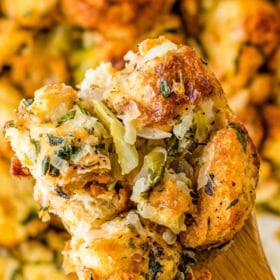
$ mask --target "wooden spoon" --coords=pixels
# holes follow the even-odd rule
[[[243,280],[271,280],[275,279],[269,266],[262,247],[256,221],[255,213],[252,213],[241,231],[236,235],[234,239],[229,245],[222,249],[217,254],[217,249],[214,257],[212,252],[210,257],[209,256],[203,262],[202,266],[212,272],[212,280],[234,280],[238,279]]]

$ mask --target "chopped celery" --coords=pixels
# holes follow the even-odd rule
[[[196,127],[195,139],[199,141],[203,141],[207,135],[208,133],[208,118],[205,112],[204,112],[199,111],[194,113],[194,120],[193,120]]]
[[[135,168],[138,164],[138,154],[135,146],[128,143],[124,140],[125,133],[125,129],[123,125],[116,117],[107,107],[102,101],[93,100],[95,111],[96,115],[100,121],[109,131],[112,136],[118,157],[118,161],[121,167],[122,171],[122,175],[127,174]]]
[[[144,158],[144,162],[142,167],[139,173],[136,177],[135,182],[133,189],[133,193],[131,199],[136,202],[139,202],[147,199],[151,190],[159,183],[163,176],[166,162],[167,158],[167,152],[164,148],[160,147],[156,147],[148,154]]]

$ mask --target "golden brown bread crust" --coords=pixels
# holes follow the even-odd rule
[[[254,188],[257,184],[257,168],[259,164],[256,150],[243,125],[239,123],[230,123],[228,127],[217,131],[206,147],[204,153],[211,153],[210,150],[214,148],[214,157],[207,162],[209,179],[206,184],[199,189],[198,193],[197,208],[190,225],[185,232],[181,233],[181,240],[185,247],[210,246],[221,244],[231,239],[235,233],[240,230],[252,209],[253,203],[255,199],[255,193]]]
[[[31,174],[28,168],[23,167],[21,163],[17,157],[15,156],[14,155],[11,159],[11,162],[10,173],[15,176],[19,177],[23,176],[24,177],[31,176]]]
[[[202,63],[197,63],[200,59],[197,55],[194,50],[186,46],[181,46],[178,54],[168,54],[162,59],[158,59],[155,68],[147,69],[143,77],[143,82],[152,88],[155,96],[141,114],[141,122],[143,126],[150,126],[167,124],[183,111],[187,107],[191,105],[196,105],[202,102],[206,99],[210,98],[214,95],[221,95],[221,88],[214,76],[211,75]],[[169,86],[175,83],[180,84],[185,90],[184,95],[176,89],[171,88],[171,94],[168,99],[164,98],[160,92],[160,83],[165,80]]]
[[[137,67],[137,84],[150,88],[152,92],[151,96],[146,95],[144,100],[141,96],[140,92],[136,95],[131,94],[129,97],[116,103],[113,102],[112,106],[120,115],[124,114],[127,109],[127,104],[132,100],[136,102],[141,113],[138,119],[142,127],[161,127],[166,129],[170,129],[177,115],[181,115],[186,108],[200,104],[205,100],[213,98],[218,100],[222,103],[226,104],[221,87],[215,76],[210,73],[204,63],[194,50],[187,46],[179,45],[179,52],[167,52],[164,56],[155,58],[155,63],[139,65]],[[148,52],[153,46],[152,41],[146,40],[141,45],[142,52]],[[170,94],[167,99],[162,95],[161,88],[161,83],[165,83],[170,89]],[[164,42],[164,39],[158,39],[158,42]]]

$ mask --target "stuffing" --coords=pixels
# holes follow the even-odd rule
[[[35,199],[41,206],[41,217],[46,220],[49,214],[56,214],[72,236],[64,250],[64,266],[67,273],[76,273],[80,279],[173,279],[186,279],[188,273],[181,269],[186,248],[210,248],[230,240],[248,218],[254,203],[259,164],[256,150],[244,126],[238,121],[229,108],[220,84],[192,48],[182,45],[178,45],[164,38],[144,40],[138,47],[138,52],[128,52],[125,57],[126,65],[122,70],[117,70],[109,63],[102,63],[95,69],[88,70],[78,90],[62,84],[48,85],[36,91],[34,99],[27,103],[22,101],[18,109],[18,118],[7,123],[5,132],[23,168],[27,168],[36,181],[34,192]]]

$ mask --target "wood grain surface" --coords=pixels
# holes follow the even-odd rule
[[[212,272],[212,280],[271,280],[275,279],[267,262],[260,239],[254,212],[250,217],[241,231],[237,234],[232,242],[224,248],[219,250],[215,250],[215,252],[208,255],[203,262],[202,266]]]

